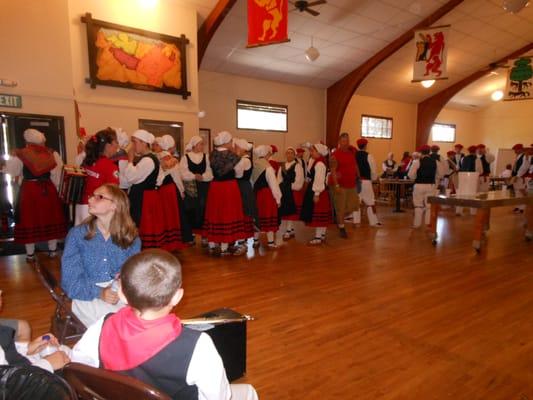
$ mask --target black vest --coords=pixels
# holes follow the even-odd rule
[[[293,182],[294,183],[296,176],[295,167],[296,169],[296,163],[295,161],[287,170],[284,162],[281,167],[281,171],[283,179],[283,182],[287,182],[291,186]]]
[[[436,161],[440,161],[440,155],[437,153],[431,153],[429,156]]]
[[[485,154],[484,156],[483,154],[480,158],[482,165],[483,171],[483,175],[488,176],[490,175],[490,165],[486,160]]]
[[[418,168],[415,183],[424,184],[435,184],[436,173],[437,169],[437,161],[433,157],[429,156],[423,156],[420,160],[420,167]]]
[[[225,181],[235,179],[235,173],[234,168],[240,159],[238,156],[234,154],[229,151],[224,151],[214,150],[210,156],[210,162],[214,177],[214,181]]]
[[[359,170],[359,174],[362,179],[371,180],[371,172],[370,165],[368,161],[368,154],[366,151],[362,150],[358,150],[356,153],[356,157],[357,165]]]
[[[269,186],[266,177],[266,168],[257,179],[254,183],[253,186],[254,192],[256,192],[260,190],[261,189],[270,187]]]
[[[138,228],[140,224],[142,210],[142,206],[143,194],[145,190],[152,190],[156,189],[157,182],[157,178],[159,173],[159,161],[156,155],[150,153],[142,156],[135,164],[135,165],[141,160],[146,157],[151,158],[153,162],[155,167],[154,169],[143,182],[138,183],[131,186],[129,192],[130,208],[130,212],[132,217]]]
[[[525,156],[523,152],[522,154],[519,155],[515,162],[512,172],[512,176],[517,176],[518,172],[519,171],[521,167]]]
[[[238,180],[246,181],[250,181],[252,175],[253,169],[253,164],[251,158],[250,160],[250,168],[244,171],[243,170],[243,175],[240,179],[239,177]]]
[[[202,161],[198,164],[194,163],[189,157],[186,153],[186,155],[187,163],[189,171],[193,174],[199,174],[201,175],[205,173],[207,166],[206,160],[206,156],[207,155],[203,154]]]
[[[469,154],[462,159],[460,170],[462,172],[475,172],[475,165],[477,157],[473,154]]]
[[[163,392],[169,395],[172,399],[181,400],[198,400],[198,389],[196,385],[188,385],[186,381],[187,372],[191,361],[194,350],[201,333],[184,327],[180,335],[159,352],[142,364],[132,369],[123,371],[117,371],[125,375],[130,376],[153,386]]]

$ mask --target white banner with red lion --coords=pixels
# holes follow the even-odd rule
[[[447,43],[450,25],[419,30],[415,32],[415,37],[416,53],[414,63],[412,83],[426,80],[431,80],[448,79],[447,66]]]

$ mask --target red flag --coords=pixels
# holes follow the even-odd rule
[[[253,47],[267,45],[289,41],[287,32],[288,22],[288,0],[248,0],[248,47]]]

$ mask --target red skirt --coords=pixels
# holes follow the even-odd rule
[[[333,223],[332,214],[332,209],[328,192],[327,188],[321,192],[319,196],[319,201],[313,205],[313,211],[312,218],[311,222],[306,223],[307,226],[314,227],[326,227]]]
[[[176,187],[173,183],[161,186],[158,190],[148,190],[144,191],[141,219],[139,230],[139,235],[142,242],[143,248],[160,248],[169,251],[173,251],[183,249],[186,245],[182,241],[181,225]]]
[[[205,236],[209,242],[222,243],[231,243],[238,240],[242,240],[248,237],[245,227],[244,216],[240,191],[236,180],[229,180],[225,181],[211,181],[207,198],[203,230]]]
[[[14,232],[15,242],[23,244],[34,243],[56,239],[63,239],[66,235],[66,222],[62,204],[58,196],[57,190],[50,180],[38,181],[24,180],[20,189],[19,198],[16,210],[16,222]]]
[[[296,207],[296,214],[291,215],[283,216],[282,220],[292,221],[296,221],[300,220],[300,215],[305,191],[306,190],[302,189],[298,191],[292,191],[293,196]]]
[[[262,232],[275,232],[279,229],[280,221],[278,210],[278,206],[269,187],[258,189],[255,195],[258,219],[258,229]]]
[[[244,229],[246,238],[248,238],[253,237],[255,232],[254,223],[253,217],[244,215]]]

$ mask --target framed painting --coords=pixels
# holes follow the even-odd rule
[[[210,152],[212,151],[211,131],[211,129],[205,128],[200,128],[199,131],[199,136],[203,138],[204,143],[208,145],[207,149],[209,153]]]
[[[94,19],[90,13],[86,13],[80,20],[86,24],[88,45],[90,77],[86,80],[94,90],[98,84],[140,90],[161,92],[180,95],[186,100],[191,94],[187,88],[186,47],[189,41],[185,36],[175,37]]]

